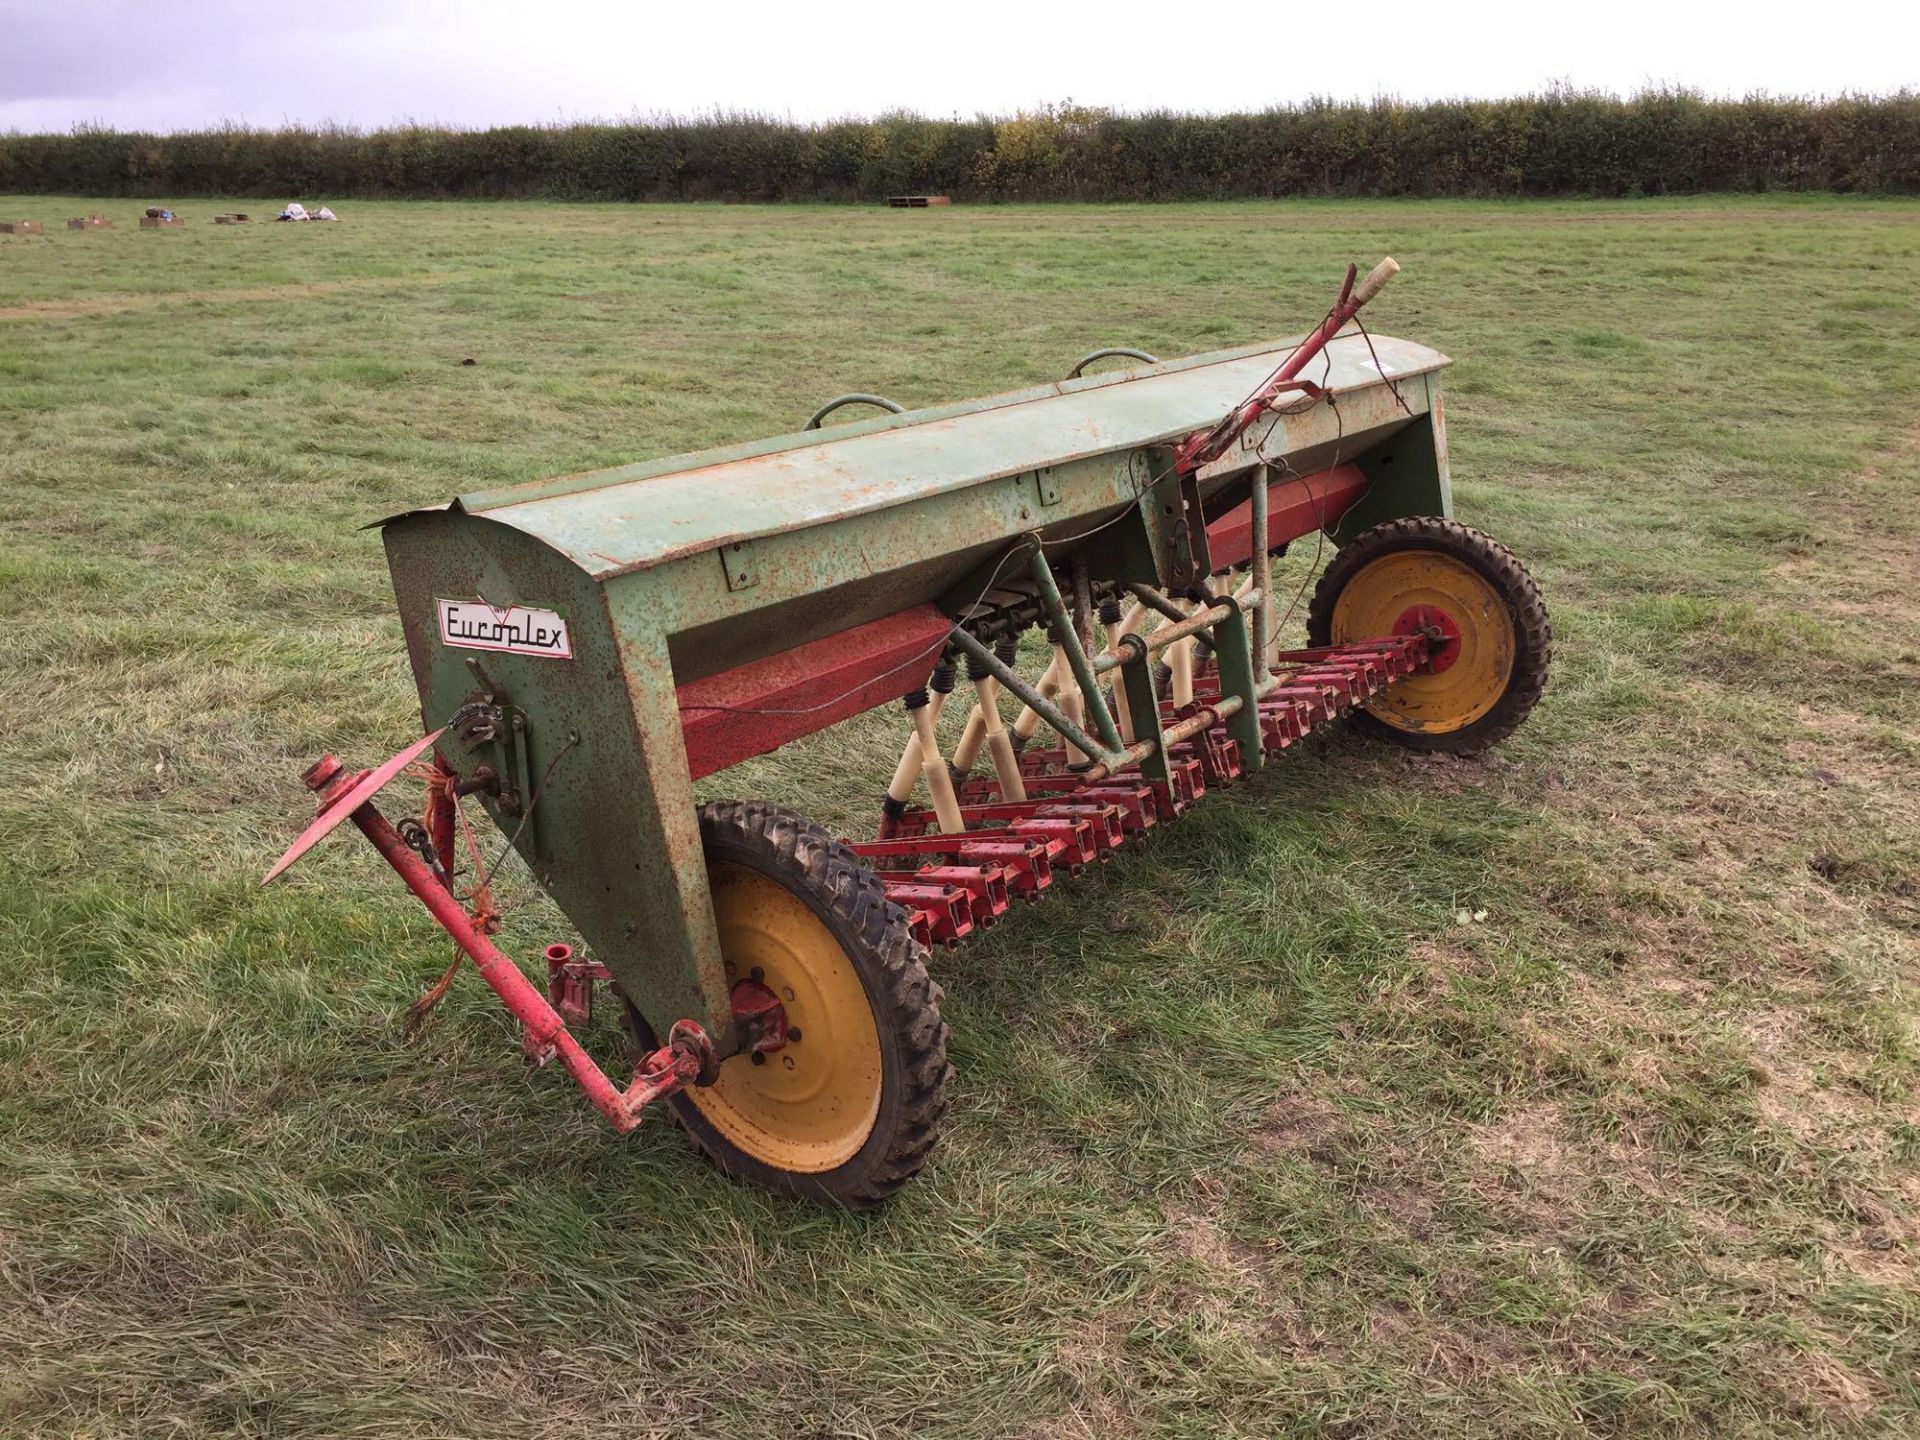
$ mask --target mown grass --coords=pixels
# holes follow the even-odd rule
[[[1920,945],[1920,204],[1773,200],[1612,204],[1359,203],[925,211],[361,204],[337,226],[133,228],[0,241],[0,726],[0,1432],[24,1434],[1190,1435],[1909,1434],[1920,1420],[1920,1044],[1913,990]],[[934,966],[947,988],[959,1079],[948,1137],[922,1180],[878,1218],[833,1215],[727,1185],[663,1127],[615,1140],[556,1074],[524,1070],[508,1024],[470,976],[413,1044],[395,1015],[446,959],[426,919],[358,846],[333,844],[274,891],[253,884],[304,816],[297,770],[323,747],[364,759],[398,748],[416,724],[380,550],[362,522],[465,489],[787,429],[829,393],[870,388],[918,404],[1040,381],[1103,342],[1175,354],[1286,331],[1319,311],[1342,263],[1391,251],[1406,265],[1375,322],[1453,353],[1448,406],[1458,513],[1514,545],[1547,587],[1558,637],[1556,681],[1527,729],[1480,761],[1424,761],[1333,735]],[[847,828],[866,825],[897,726],[883,715],[721,777]],[[507,928],[520,954],[556,934],[556,916],[527,904]],[[58,219],[99,202],[0,199],[0,211]]]

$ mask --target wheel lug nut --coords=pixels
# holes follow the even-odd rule
[[[797,1027],[789,1026],[787,1030],[787,1040],[791,1043],[798,1043],[801,1039],[801,1030]]]
[[[760,1066],[765,1064],[766,1058],[764,1054],[757,1051],[751,1052],[751,1063],[756,1066]]]
[[[749,978],[756,983],[762,983],[764,979],[764,973],[761,967],[755,966],[749,973]]]

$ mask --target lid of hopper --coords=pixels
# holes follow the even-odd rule
[[[1110,372],[984,399],[650,462],[463,494],[452,506],[513,527],[540,539],[600,578],[642,569],[733,542],[810,527],[1085,456],[1174,440],[1210,424],[1252,392],[1287,356],[1297,341],[1286,340]],[[1308,367],[1307,377],[1335,390],[1356,389],[1430,372],[1450,362],[1429,347],[1387,337],[1350,333],[1337,338]]]

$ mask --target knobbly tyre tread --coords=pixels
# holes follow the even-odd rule
[[[671,1097],[668,1110],[699,1151],[729,1175],[774,1190],[862,1210],[880,1207],[923,1167],[936,1141],[954,1071],[947,1059],[949,1028],[941,1016],[942,988],[928,975],[926,948],[913,938],[907,913],[886,896],[884,886],[850,849],[812,821],[767,802],[725,800],[702,805],[698,816],[703,846],[710,858],[748,864],[787,885],[834,930],[862,980],[882,1042],[884,1088],[873,1132],[858,1154],[834,1170],[810,1174],[778,1169],[736,1149],[706,1120],[686,1095]],[[655,1043],[651,1027],[622,996],[627,1027],[643,1053]]]
[[[1369,562],[1388,553],[1416,549],[1438,550],[1478,570],[1503,597],[1514,625],[1516,648],[1513,672],[1500,699],[1487,713],[1469,725],[1448,732],[1418,733],[1401,729],[1357,708],[1349,720],[1364,732],[1416,751],[1472,754],[1507,737],[1525,720],[1544,691],[1551,663],[1552,635],[1547,607],[1536,583],[1512,551],[1485,533],[1450,519],[1434,516],[1416,516],[1387,521],[1369,528],[1340,549],[1319,579],[1308,607],[1307,626],[1309,646],[1329,645],[1334,606],[1347,583]]]

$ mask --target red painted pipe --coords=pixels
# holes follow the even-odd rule
[[[1333,309],[1315,330],[1302,340],[1286,361],[1247,400],[1215,426],[1189,438],[1176,453],[1175,468],[1180,475],[1190,474],[1217,458],[1247,430],[1323,347],[1379,292],[1400,268],[1389,256],[1355,287],[1351,268]]]

